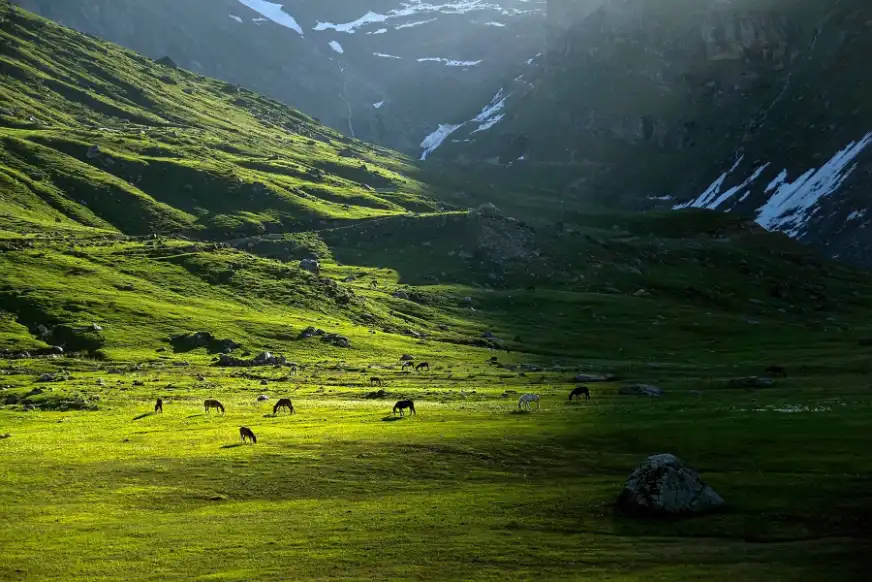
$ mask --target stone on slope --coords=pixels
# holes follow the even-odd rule
[[[714,490],[702,481],[697,473],[672,454],[658,454],[650,457],[631,474],[617,501],[618,507],[628,512],[659,515],[678,515],[704,512],[722,506],[725,502]]]

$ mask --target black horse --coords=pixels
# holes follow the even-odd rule
[[[569,401],[572,401],[574,396],[576,399],[580,399],[583,396],[586,400],[590,400],[590,395],[589,388],[585,386],[578,386],[570,392],[569,397]]]
[[[161,398],[157,398],[154,410],[155,413],[162,413],[163,411],[163,401]]]
[[[257,444],[257,439],[255,435],[251,429],[247,427],[240,427],[239,431],[243,444],[247,439],[253,444]]]
[[[283,398],[278,400],[273,409],[273,414],[276,415],[278,411],[285,407],[288,410],[290,414],[295,414],[295,409],[292,402],[289,398]]]
[[[414,403],[412,400],[401,400],[396,403],[393,408],[392,414],[396,414],[399,410],[400,416],[404,416],[404,409],[408,408],[410,410],[410,414],[416,414]]]
[[[429,363],[425,362],[421,362],[415,366],[415,371],[420,372],[423,370],[430,371]]]

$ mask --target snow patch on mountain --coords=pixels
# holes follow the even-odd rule
[[[480,124],[472,133],[475,133],[487,130],[495,125],[504,118],[504,114],[500,113],[504,108],[508,95],[504,95],[504,90],[502,87],[488,105],[484,107],[478,115],[471,120]]]
[[[791,182],[787,169],[783,170],[764,188],[764,194],[771,194],[766,202],[757,209],[756,222],[767,229],[784,232],[795,239],[805,235],[808,221],[817,213],[819,200],[836,192],[857,167],[855,160],[872,142],[872,131],[862,138],[850,143],[819,168],[810,169]],[[766,163],[760,166],[746,179],[736,186],[723,191],[724,183],[743,161],[743,157],[738,157],[733,166],[718,178],[699,196],[687,202],[675,205],[672,209],[694,208],[723,209],[725,204],[733,202],[727,212],[751,195],[751,188],[770,165]],[[858,219],[861,215],[852,213],[848,220]],[[736,195],[741,193],[741,197],[735,200]]]
[[[340,44],[336,41],[331,41],[328,43],[331,49],[337,53],[342,54],[344,53],[344,50]]]
[[[505,24],[495,21],[490,21],[485,23],[486,26],[499,27],[501,28],[506,26]]]
[[[421,143],[420,147],[424,148],[420,158],[422,160],[426,160],[430,153],[436,150],[444,141],[448,137],[454,132],[463,126],[465,124],[450,125],[452,124],[440,124],[437,130],[428,135]]]
[[[303,30],[292,16],[285,12],[281,4],[274,3],[263,0],[237,0],[242,4],[260,14],[264,17],[278,24],[296,31],[302,36]]]
[[[438,19],[434,18],[429,19],[420,21],[416,21],[395,26],[395,30],[399,30],[401,29],[415,27],[429,23],[437,20]]]
[[[244,23],[243,19],[242,18],[232,14],[230,14],[229,17],[230,18],[240,23]]]
[[[467,61],[456,60],[438,57],[426,57],[417,59],[418,62],[441,62],[450,67],[463,67],[476,66],[480,64],[483,60]]]
[[[404,2],[402,8],[390,10],[385,14],[369,11],[364,15],[353,21],[345,23],[318,22],[314,28],[315,31],[333,30],[350,34],[354,34],[357,29],[371,24],[388,22],[388,20],[413,16],[417,14],[437,13],[448,14],[464,14],[475,11],[495,11],[504,15],[515,15],[527,12],[522,10],[514,9],[505,9],[499,5],[481,0],[463,0],[433,4],[424,0],[410,0]]]
[[[378,57],[392,59],[402,59],[402,57],[397,56],[378,52],[374,52],[373,55]]]
[[[374,108],[379,109],[383,106],[385,102],[384,101],[380,101],[373,104],[373,106]]]
[[[837,191],[856,168],[855,158],[872,142],[872,132],[868,132],[861,140],[853,142],[837,153],[819,169],[810,169],[794,182],[783,181],[764,205],[759,208],[757,222],[767,229],[783,231],[794,238],[804,233],[804,228],[808,219],[816,213],[815,206],[822,197],[828,196]]]
[[[378,30],[366,33],[369,35],[372,35],[383,34],[388,32],[388,28],[380,28]]]

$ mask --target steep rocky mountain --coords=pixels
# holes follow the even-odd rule
[[[419,155],[421,142],[439,122],[490,98],[521,62],[540,51],[543,43],[544,0],[401,0],[185,0],[14,0],[18,5],[65,25],[117,43],[154,58],[169,57],[181,67],[244,86],[294,106],[350,136]]]
[[[729,2],[710,0],[549,0],[548,5],[548,45],[544,55],[525,64],[502,90],[456,118],[444,119],[434,132],[428,157],[447,161],[484,162],[526,172],[544,187],[611,206],[639,209],[655,207],[700,207],[750,215],[762,225],[812,244],[830,256],[868,263],[870,244],[867,192],[872,179],[872,111],[866,59],[872,52],[872,4],[861,0],[736,0]]]

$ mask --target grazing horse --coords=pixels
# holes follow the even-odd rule
[[[289,398],[283,398],[278,400],[273,410],[273,414],[276,415],[280,409],[285,408],[289,410],[289,414],[295,414],[295,409],[292,402]]]
[[[427,362],[421,362],[415,366],[415,371],[420,372],[425,369],[429,372],[430,370],[429,363]]]
[[[243,426],[244,427],[240,427],[239,431],[243,444],[247,439],[253,444],[257,444],[257,439],[255,435],[251,429]]]
[[[380,387],[383,385],[383,381],[380,378],[376,377],[372,377],[371,376],[370,381],[371,386],[376,386],[376,385]]]
[[[161,398],[157,398],[154,410],[155,413],[162,413],[163,411],[163,401]]]
[[[396,403],[393,408],[392,414],[396,414],[399,410],[400,416],[404,416],[404,409],[410,409],[410,414],[416,414],[414,403],[412,400],[401,400]]]
[[[409,369],[414,368],[414,362],[410,361],[407,361],[402,364],[401,369],[402,372],[408,373]]]
[[[518,402],[518,408],[521,409],[522,407],[526,410],[530,410],[530,403],[535,401],[537,410],[540,408],[540,395],[528,393],[521,396]]]
[[[210,409],[215,408],[213,409],[219,410],[223,414],[225,413],[225,409],[223,405],[217,400],[212,399],[208,399],[204,401],[204,407],[205,413],[209,413]]]
[[[769,374],[773,376],[779,376],[785,378],[788,376],[786,370],[783,366],[775,365],[771,365],[765,369],[765,373]]]
[[[576,399],[580,399],[583,395],[586,400],[590,400],[590,395],[589,388],[585,386],[579,386],[573,389],[569,395],[569,401],[572,401],[573,397],[576,397]]]

